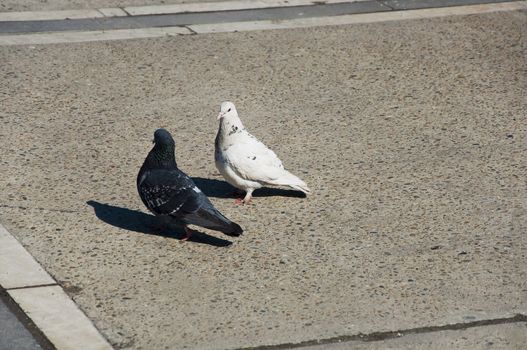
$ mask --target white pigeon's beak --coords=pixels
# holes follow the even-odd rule
[[[225,113],[220,111],[217,117],[218,121],[219,120],[222,118],[223,118]]]

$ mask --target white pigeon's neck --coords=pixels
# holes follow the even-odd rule
[[[233,131],[240,131],[245,128],[244,127],[238,115],[232,115],[234,116],[230,116],[227,118],[223,118],[221,121],[222,127],[225,132],[229,133]]]
[[[216,146],[217,147],[224,144],[226,142],[230,142],[227,140],[232,140],[233,136],[235,139],[238,135],[242,135],[242,132],[244,129],[243,125],[239,117],[237,115],[233,116],[226,118],[225,117],[221,119],[218,131],[215,142]]]

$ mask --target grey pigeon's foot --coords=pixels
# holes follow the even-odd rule
[[[183,241],[187,241],[191,237],[194,232],[195,231],[193,231],[187,227],[185,225],[184,229],[185,229],[186,236],[181,239]]]

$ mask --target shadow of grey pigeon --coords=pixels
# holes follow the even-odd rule
[[[167,226],[163,219],[140,211],[125,208],[102,203],[91,200],[86,203],[93,207],[96,217],[102,221],[112,226],[139,233],[165,237],[180,240],[186,236],[183,227]],[[218,247],[225,247],[231,245],[232,242],[212,236],[202,232],[196,231],[188,241],[191,242],[205,244]]]

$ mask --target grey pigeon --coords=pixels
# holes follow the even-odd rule
[[[229,220],[216,209],[210,201],[195,184],[190,177],[178,169],[175,158],[175,143],[171,134],[164,129],[157,129],[154,134],[154,146],[146,158],[138,174],[137,181],[137,188],[142,201],[148,209],[157,216],[161,216],[184,224],[187,235],[184,239],[188,239],[193,232],[186,226],[191,224],[222,232],[230,236],[239,236],[243,231],[239,225]]]
[[[237,200],[236,203],[248,203],[251,199],[253,191],[264,186],[284,186],[309,194],[310,190],[304,181],[286,170],[281,161],[274,152],[248,132],[243,125],[233,103],[228,101],[222,103],[218,117],[220,121],[215,143],[215,163],[217,168],[228,183],[237,188],[247,192],[243,200]]]

